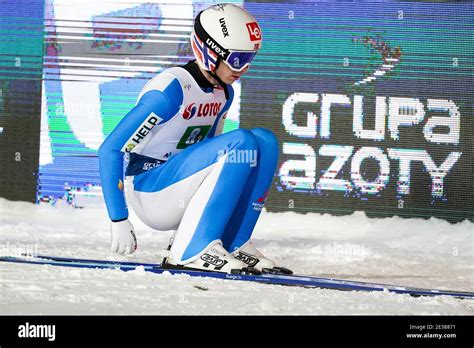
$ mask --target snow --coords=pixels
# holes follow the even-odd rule
[[[79,314],[248,315],[252,314],[291,315],[299,314],[312,315],[457,315],[474,314],[474,301],[443,297],[414,297],[383,292],[372,293],[296,288],[233,281],[147,273],[141,268],[131,271],[78,269],[6,263],[0,263],[0,314]],[[398,218],[370,219],[360,212],[347,216],[334,216],[311,213],[302,215],[293,212],[268,213],[264,210],[255,230],[254,243],[263,252],[297,273],[412,286],[474,291],[473,239],[474,223],[467,221],[453,225],[445,221],[433,218],[427,220]],[[118,256],[109,252],[110,240],[108,220],[105,207],[74,209],[67,206],[37,205],[0,199],[0,254],[17,255],[23,251],[74,257],[159,262],[172,231],[154,231],[147,227],[131,212],[130,218],[136,229],[139,247],[136,253],[127,257]]]

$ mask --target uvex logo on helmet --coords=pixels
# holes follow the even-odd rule
[[[250,22],[252,23],[247,23],[246,26],[249,33],[250,39],[252,41],[257,41],[261,40],[261,31],[257,22]]]
[[[209,38],[206,39],[206,44],[217,54],[224,58],[225,58],[225,51],[224,51],[213,41]]]
[[[225,22],[225,18],[220,18],[219,20],[221,27],[224,38],[225,37],[229,36],[228,28],[227,27]]]
[[[216,116],[217,116],[221,108],[222,103],[216,102],[211,103],[199,104],[199,107],[195,106],[195,102],[189,105],[184,109],[183,114],[183,119],[188,120],[197,115],[197,117]]]

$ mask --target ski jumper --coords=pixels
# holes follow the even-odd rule
[[[193,260],[212,243],[220,240],[226,249],[231,252],[249,241],[269,190],[278,160],[278,146],[275,136],[267,129],[257,128],[248,130],[239,129],[221,135],[226,115],[233,98],[233,89],[229,84],[224,88],[216,88],[209,83],[193,61],[184,66],[166,69],[147,83],[139,95],[137,104],[120,122],[99,148],[99,165],[104,198],[110,219],[115,222],[129,218],[124,191],[126,185],[127,199],[141,220],[150,227],[157,230],[176,230],[170,254],[182,265]],[[124,181],[124,163],[126,168]]]

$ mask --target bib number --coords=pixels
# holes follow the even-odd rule
[[[211,129],[211,125],[206,125],[204,126],[192,126],[188,127],[183,135],[177,145],[177,149],[183,149],[189,146],[199,142],[204,139],[210,130]]]

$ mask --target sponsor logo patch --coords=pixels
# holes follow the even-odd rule
[[[123,152],[131,152],[135,147],[135,146],[139,144],[141,140],[143,140],[148,133],[163,119],[160,118],[152,112],[146,120],[142,124],[131,138],[124,145],[121,150]]]
[[[206,43],[211,50],[212,50],[217,54],[224,58],[226,57],[226,53],[213,41],[209,38],[207,38],[206,41]]]
[[[217,116],[221,108],[222,104],[223,103],[217,102],[210,103],[200,104],[196,107],[195,103],[192,103],[185,108],[183,112],[183,119],[188,120],[195,116],[198,117]]]
[[[222,32],[224,36],[225,37],[229,36],[229,34],[228,29],[226,25],[225,20],[224,18],[220,18],[219,21],[221,26]]]
[[[259,261],[259,259],[249,254],[244,253],[242,252],[238,252],[238,254],[234,257],[239,260],[240,260],[246,264],[250,267],[252,267],[256,265]]]
[[[252,203],[253,209],[257,211],[261,211],[263,208],[267,198],[269,191],[266,191],[263,196],[258,198],[256,202]]]
[[[222,266],[225,261],[226,260],[221,259],[218,257],[217,256],[205,253],[201,256],[201,260],[202,260],[207,263],[214,266]]]
[[[192,118],[196,113],[197,108],[195,105],[195,103],[192,103],[185,108],[183,112],[183,118],[186,120],[188,120]]]
[[[251,42],[252,41],[259,41],[261,38],[261,31],[257,22],[250,22],[252,23],[247,23],[246,26],[248,30]]]
[[[213,265],[215,270],[219,270],[223,268],[228,262],[227,260],[224,260],[215,255],[210,255],[212,254],[204,253],[200,258],[203,262],[204,260],[204,264],[203,266],[207,268],[212,265],[212,267]]]

